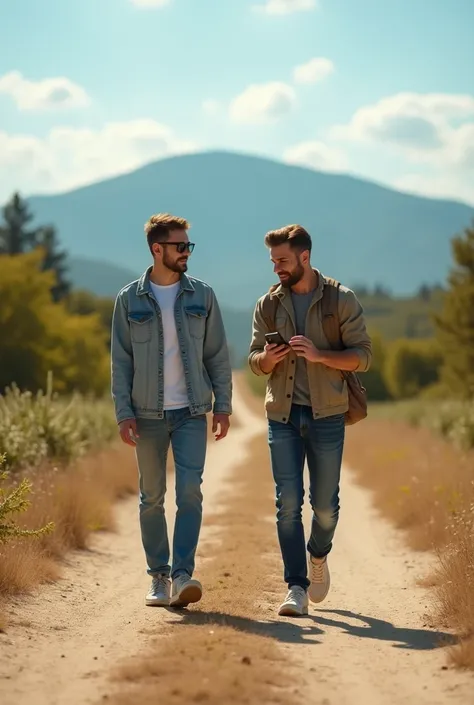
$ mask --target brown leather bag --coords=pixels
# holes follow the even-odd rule
[[[326,277],[321,301],[323,330],[332,349],[337,350],[344,350],[344,345],[341,338],[338,310],[339,281]],[[349,407],[345,415],[345,425],[352,425],[367,417],[367,396],[366,389],[361,383],[357,372],[340,371],[347,384]],[[276,310],[279,303],[278,297],[271,295],[278,285],[273,285],[263,300],[262,313],[270,332],[275,331],[275,320]]]

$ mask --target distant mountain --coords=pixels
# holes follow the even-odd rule
[[[191,222],[190,238],[197,243],[189,272],[212,283],[223,304],[238,309],[248,309],[275,279],[262,238],[267,230],[297,221],[311,232],[314,244],[313,262],[325,272],[352,286],[355,282],[372,287],[379,282],[397,294],[412,293],[422,282],[433,284],[444,281],[451,263],[450,238],[470,223],[474,209],[461,203],[412,196],[353,177],[319,172],[257,157],[221,152],[211,152],[164,159],[127,174],[59,195],[28,198],[37,223],[55,223],[62,243],[72,256],[104,261],[112,266],[140,273],[150,261],[143,230],[144,223],[151,214],[160,211],[170,211],[185,217]],[[110,280],[118,289],[122,274]],[[98,289],[100,269],[93,274]]]
[[[74,288],[87,290],[99,296],[110,297],[114,297],[123,286],[137,278],[141,272],[117,266],[105,261],[95,260],[88,258],[74,256],[69,258],[68,263],[69,270],[68,276]]]

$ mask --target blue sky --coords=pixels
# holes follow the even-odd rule
[[[19,188],[24,194],[65,190],[126,171],[163,156],[201,149],[227,149],[256,153],[322,170],[349,172],[408,191],[474,202],[474,2],[467,0],[257,0],[16,0],[0,8],[0,200]]]

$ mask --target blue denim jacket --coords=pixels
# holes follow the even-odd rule
[[[112,395],[117,422],[136,417],[164,418],[164,349],[163,330],[160,308],[152,293],[149,278],[151,270],[150,266],[140,278],[124,287],[117,295],[113,312],[111,346]],[[232,373],[224,326],[216,297],[211,287],[203,282],[183,274],[180,280],[181,286],[175,303],[175,318],[191,414],[196,415],[210,412],[232,414]]]

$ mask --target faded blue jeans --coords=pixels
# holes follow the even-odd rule
[[[149,575],[165,574],[174,578],[181,573],[193,574],[195,563],[195,554],[199,538],[202,521],[202,495],[201,488],[207,445],[207,415],[191,416],[188,408],[165,411],[163,419],[137,418],[138,437],[136,448],[139,476],[139,510],[141,534]],[[175,467],[176,515],[173,542],[173,559],[170,567],[170,551],[164,505],[167,486],[166,468],[168,452],[171,443]]]
[[[288,586],[297,585],[306,588],[310,585],[307,574],[306,548],[313,557],[324,557],[332,550],[332,542],[339,516],[339,485],[345,433],[344,414],[313,420],[311,407],[292,405],[288,424],[269,420],[269,445],[273,475],[276,487],[277,532],[284,565],[284,579]],[[302,509],[304,497],[304,467],[306,458],[309,471],[309,498],[313,512],[310,538],[306,547],[302,515]]]

